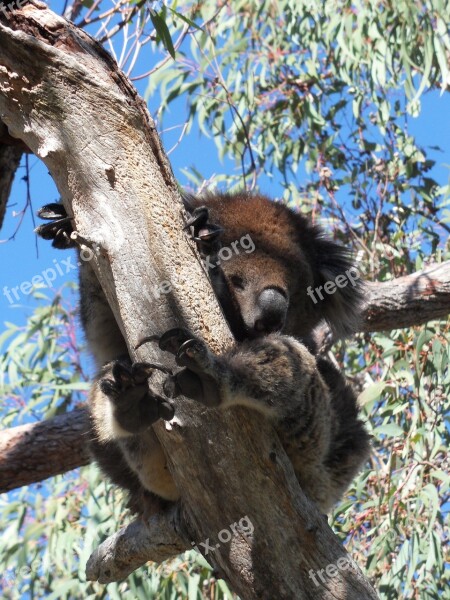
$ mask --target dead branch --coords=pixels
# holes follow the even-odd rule
[[[439,264],[431,264],[421,271],[385,282],[368,283],[369,300],[365,308],[362,330],[367,332],[382,331],[415,326],[439,319],[446,318],[450,313],[450,260]]]

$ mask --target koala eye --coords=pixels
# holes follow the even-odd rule
[[[243,290],[245,286],[244,287],[244,282],[243,278],[237,275],[234,275],[230,277],[230,281],[234,288],[238,289]]]

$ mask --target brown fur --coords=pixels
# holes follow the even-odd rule
[[[317,503],[323,512],[327,512],[343,493],[369,454],[369,437],[358,415],[358,409],[355,396],[340,374],[328,363],[322,366],[335,385],[344,395],[339,402],[319,370],[316,358],[295,338],[279,334],[273,334],[253,340],[248,340],[236,345],[230,352],[220,356],[214,355],[200,339],[191,346],[186,369],[174,377],[178,391],[208,405],[211,395],[211,377],[217,387],[218,405],[224,407],[239,405],[249,407],[260,412],[271,420],[293,465],[296,476],[306,494]],[[194,379],[198,379],[198,383],[193,385]]]
[[[247,294],[239,296],[237,303],[241,311],[254,304],[256,299],[264,288],[279,288],[288,296],[289,306],[283,333],[297,337],[307,336],[322,319],[326,319],[339,338],[348,335],[357,329],[363,294],[363,282],[359,279],[356,283],[339,289],[332,294],[324,294],[323,300],[314,303],[307,293],[309,285],[314,289],[354,268],[351,254],[347,249],[327,238],[321,228],[312,224],[306,217],[260,194],[243,193],[234,194],[211,194],[198,198],[185,197],[185,203],[189,210],[204,205],[208,208],[210,223],[217,224],[224,230],[220,240],[222,247],[229,247],[244,235],[249,234],[255,246],[255,251],[247,254],[242,250],[230,260],[221,262],[221,267],[227,283],[226,292],[236,295],[236,291],[231,279],[238,276],[248,282]],[[248,337],[249,331],[242,335],[232,329],[239,340]],[[214,286],[215,269],[211,274]],[[219,297],[221,291],[215,290]]]
[[[221,246],[230,247],[244,235],[250,235],[256,249],[251,253],[240,252],[211,272],[212,283],[236,338],[244,341],[224,357],[212,357],[212,362],[221,368],[211,371],[219,389],[220,402],[225,406],[237,404],[249,406],[262,412],[273,421],[305,492],[325,511],[338,500],[368,453],[368,437],[359,419],[355,396],[340,373],[326,361],[314,358],[298,340],[307,337],[318,322],[324,317],[338,334],[348,334],[357,322],[362,290],[360,283],[353,288],[344,288],[315,305],[305,293],[308,286],[316,287],[346,271],[353,265],[347,251],[325,237],[320,229],[312,225],[306,218],[263,196],[243,194],[212,194],[189,201],[191,207],[208,205],[209,221],[222,227]],[[89,397],[91,420],[91,450],[103,471],[118,485],[129,491],[131,510],[148,514],[157,510],[161,499],[174,502],[179,496],[167,467],[166,459],[151,427],[139,432],[128,430],[101,383],[113,379],[113,364],[108,363],[100,372],[93,385]],[[88,342],[99,367],[110,361],[127,354],[127,347],[96,277],[88,263],[81,261],[80,275],[81,315]],[[260,337],[254,329],[261,299],[267,290],[276,290],[273,302],[280,311],[285,310],[283,331],[298,339],[277,334]],[[62,228],[56,222],[40,227],[40,233],[59,247],[70,247],[70,222]],[[64,216],[62,207],[49,204],[46,215]],[[263,310],[271,309],[271,295]],[[244,282],[241,290],[236,282],[237,277]]]

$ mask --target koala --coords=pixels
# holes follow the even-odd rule
[[[115,483],[129,492],[131,509],[145,517],[181,497],[169,472],[164,454],[151,426],[159,418],[170,420],[173,416],[172,399],[181,394],[209,406],[226,408],[235,405],[247,406],[264,414],[274,425],[304,492],[325,514],[341,496],[370,452],[369,437],[360,418],[355,394],[343,376],[329,361],[315,355],[313,329],[325,319],[337,336],[346,336],[356,328],[363,295],[362,285],[348,251],[331,240],[305,217],[260,194],[217,194],[200,197],[184,196],[184,205],[190,217],[187,224],[202,257],[213,287],[236,341],[232,350],[219,356],[212,353],[205,343],[184,329],[173,329],[158,338],[159,348],[173,355],[180,370],[174,373],[161,365],[131,362],[126,345],[95,275],[88,263],[80,261],[80,312],[87,340],[100,369],[89,396],[91,450],[100,467]],[[71,219],[60,204],[53,204],[42,208],[39,215],[51,222],[38,227],[38,233],[59,248],[73,247]],[[163,396],[154,393],[147,383],[155,368],[167,372]]]
[[[309,339],[314,327],[325,319],[338,338],[348,336],[357,329],[364,287],[348,250],[327,238],[321,228],[312,224],[309,219],[281,204],[259,194],[238,193],[234,194],[211,194],[198,198],[184,195],[184,205],[191,217],[188,222],[201,254],[205,258],[210,280],[235,338],[239,341],[279,331],[297,338]],[[325,292],[326,283],[333,282],[333,291]]]

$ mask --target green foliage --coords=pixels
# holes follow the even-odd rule
[[[190,43],[181,45],[175,62],[167,62],[149,79],[148,96],[158,92],[163,100],[159,112],[162,118],[173,101],[185,98],[188,108],[188,130],[194,119],[204,136],[213,136],[220,156],[231,156],[242,171],[241,176],[228,177],[228,181],[242,186],[242,176],[253,186],[263,174],[282,184],[286,201],[307,200],[324,216],[339,221],[347,236],[351,235],[351,224],[343,221],[339,205],[344,197],[352,200],[352,208],[366,220],[359,226],[373,232],[375,244],[390,236],[396,228],[410,229],[422,218],[430,249],[435,250],[441,234],[450,232],[448,213],[448,187],[438,184],[429,173],[435,162],[408,131],[410,119],[420,114],[420,98],[429,88],[444,89],[450,85],[450,75],[446,57],[450,51],[450,38],[447,27],[450,4],[439,0],[390,2],[327,2],[309,1],[251,2],[240,0],[218,11],[216,2],[208,1],[193,5],[191,16],[208,25],[190,36]],[[434,227],[445,209],[445,219],[437,233]]]
[[[33,295],[38,304],[35,310],[28,319],[26,325],[20,327],[12,323],[5,323],[5,330],[0,336],[0,394],[4,401],[2,408],[2,423],[6,426],[13,426],[44,418],[49,418],[65,411],[74,404],[79,397],[78,393],[88,389],[88,377],[84,373],[79,358],[79,351],[75,338],[76,324],[73,310],[68,310],[60,294],[52,298],[37,290]],[[75,285],[71,283],[70,288],[73,292]]]
[[[170,33],[166,23],[166,19],[167,17],[165,7],[164,7],[160,14],[150,10],[151,20],[157,34],[157,41],[161,41],[166,49],[168,51],[172,58],[175,58],[175,51]]]
[[[347,548],[355,560],[363,566],[376,585],[382,599],[403,598],[439,599],[450,586],[450,572],[444,544],[448,537],[448,518],[450,494],[449,451],[450,442],[450,349],[448,345],[450,327],[449,323],[430,323],[427,327],[393,331],[388,334],[373,334],[352,344],[350,348],[341,348],[338,356],[346,365],[347,372],[355,374],[356,384],[365,389],[360,397],[374,441],[373,455],[365,471],[357,478],[343,503],[335,510],[333,528],[347,543]]]
[[[180,598],[199,600],[206,598],[214,600],[230,600],[234,597],[223,581],[218,581],[212,576],[211,569],[200,555],[192,551],[158,566],[150,565],[139,569],[124,582],[105,586],[95,583],[86,582],[84,569],[89,556],[100,541],[122,526],[129,517],[123,509],[123,499],[120,493],[112,489],[100,476],[96,467],[90,466],[78,470],[68,476],[59,476],[47,483],[24,488],[14,496],[0,501],[1,522],[8,523],[0,539],[0,561],[2,568],[0,579],[0,591],[4,600],[21,600],[25,598],[36,598],[77,600],[108,598],[112,600],[176,600]]]

